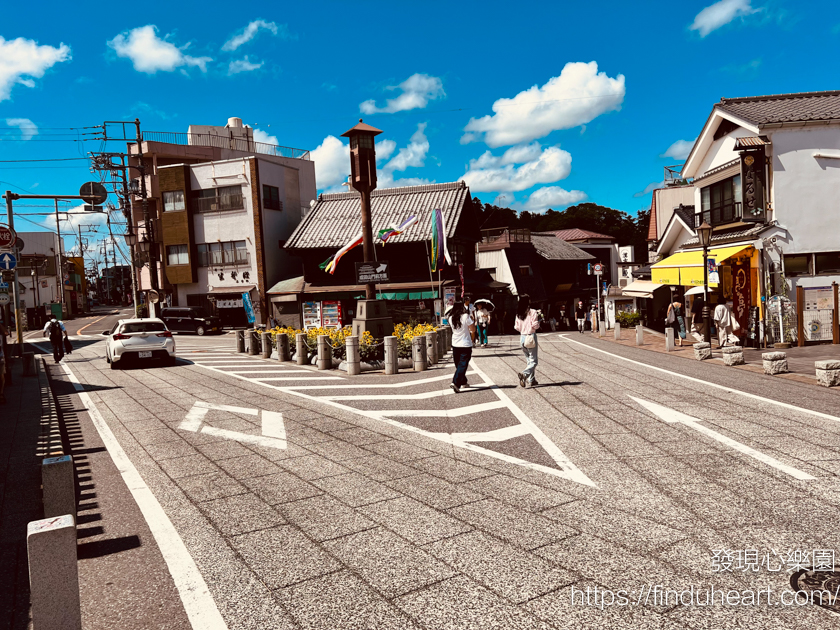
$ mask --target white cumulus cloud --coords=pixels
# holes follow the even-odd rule
[[[267,31],[275,35],[279,34],[287,39],[291,37],[286,26],[267,21],[258,19],[251,22],[245,27],[234,35],[222,46],[222,51],[234,51],[244,44],[255,38],[260,31]]]
[[[577,190],[568,191],[558,186],[550,186],[537,189],[531,194],[522,209],[531,212],[543,212],[550,208],[555,209],[573,204],[584,200],[588,197],[584,192]]]
[[[660,157],[670,157],[679,160],[687,158],[696,140],[678,140],[671,145]]]
[[[319,189],[326,189],[338,186],[346,180],[350,173],[350,159],[349,144],[334,136],[328,135],[317,148],[311,151],[310,156],[315,165],[316,181]]]
[[[494,156],[489,150],[475,160],[471,160],[467,171],[462,177],[472,191],[493,192],[521,191],[538,184],[552,183],[565,178],[571,173],[572,155],[556,146],[548,147],[540,151],[534,151],[534,145],[514,146],[500,156]]]
[[[231,61],[228,66],[228,75],[230,76],[244,72],[254,71],[260,68],[264,65],[264,62],[255,63],[250,61],[249,57],[246,55],[243,59]]]
[[[700,37],[705,37],[713,31],[729,23],[738,17],[742,17],[750,15],[761,10],[751,7],[751,0],[719,0],[719,1],[701,10],[696,16],[693,22],[689,28],[699,32]]]
[[[551,78],[543,87],[535,85],[511,98],[501,98],[491,106],[495,114],[471,119],[460,142],[465,143],[482,140],[491,148],[517,144],[541,138],[556,130],[573,128],[587,123],[607,112],[620,110],[625,94],[625,79],[622,74],[610,79],[604,72],[598,72],[598,65],[594,61],[589,63],[573,62],[567,63],[559,76]]]
[[[30,139],[36,135],[38,135],[38,127],[30,120],[26,118],[6,118],[6,124],[11,127],[17,127],[20,129],[21,135],[20,139],[25,141]]]
[[[172,71],[185,66],[195,66],[205,73],[207,63],[213,60],[209,57],[193,57],[184,53],[189,44],[179,48],[165,38],[159,38],[156,25],[146,25],[121,33],[107,43],[114,50],[119,57],[127,58],[131,60],[136,71],[153,74],[159,71]]]
[[[10,98],[12,87],[16,84],[20,84],[30,88],[35,86],[34,78],[42,78],[46,71],[57,63],[71,60],[71,51],[69,47],[62,43],[57,47],[46,45],[39,45],[36,41],[20,38],[9,41],[0,36],[0,102]]]
[[[444,97],[445,95],[441,79],[426,74],[416,73],[397,86],[387,86],[387,90],[400,90],[401,92],[398,96],[392,99],[387,99],[385,107],[378,108],[374,99],[367,100],[360,104],[360,111],[365,114],[386,113],[392,113],[420,108],[425,108],[429,101]]]
[[[253,137],[255,142],[269,144],[279,146],[280,143],[277,137],[269,134],[262,130],[255,128],[253,131]]]
[[[634,194],[634,198],[642,197],[650,193],[655,189],[664,188],[665,184],[664,180],[659,182],[653,182],[649,184],[641,191]]]
[[[427,123],[419,123],[416,132],[411,137],[408,145],[400,149],[394,157],[382,167],[382,171],[403,171],[410,167],[420,167],[424,166],[426,156],[430,147],[428,140],[424,133]]]

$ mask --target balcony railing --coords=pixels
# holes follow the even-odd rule
[[[196,134],[177,132],[144,131],[142,135],[145,142],[156,142],[180,145],[210,147],[229,149],[249,153],[253,153],[304,160],[310,160],[310,152],[306,150],[257,142],[251,137],[240,137],[209,134]]]
[[[531,242],[531,235],[529,229],[494,228],[490,229],[481,230],[481,243],[485,243],[504,242],[509,243],[518,242],[527,243]]]
[[[198,213],[234,211],[244,209],[244,202],[242,194],[233,194],[217,197],[199,198],[192,200],[194,211]]]
[[[695,214],[694,228],[699,227],[704,221],[713,226],[736,222],[741,218],[741,202],[730,202]]]
[[[209,267],[233,265],[250,265],[250,255],[247,249],[239,248],[218,251],[202,252],[198,252],[198,265],[204,267]]]

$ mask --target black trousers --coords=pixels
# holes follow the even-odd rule
[[[54,359],[57,364],[60,360],[64,357],[64,340],[65,339],[61,338],[55,341],[50,340],[52,347]]]
[[[456,366],[456,370],[453,379],[453,384],[460,387],[467,384],[466,374],[472,353],[472,347],[452,347],[453,359]]]

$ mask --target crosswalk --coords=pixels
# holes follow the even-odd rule
[[[236,353],[229,344],[217,345],[196,344],[178,344],[178,356],[199,367],[238,378],[262,384],[267,383],[282,383],[292,386],[298,383],[304,384],[313,381],[341,381],[345,378],[334,373],[327,375],[306,367],[264,359],[260,357]]]

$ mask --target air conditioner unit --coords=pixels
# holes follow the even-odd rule
[[[628,278],[619,278],[619,287],[625,287],[629,285],[630,283],[630,279]]]

